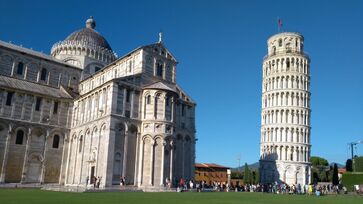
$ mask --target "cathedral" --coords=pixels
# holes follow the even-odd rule
[[[177,61],[171,52],[164,46],[161,34],[157,43],[138,47],[119,58],[104,37],[95,30],[96,22],[91,16],[83,28],[70,34],[67,38],[54,44],[49,55],[9,43],[0,40],[0,183],[55,183],[67,186],[84,186],[91,185],[99,178],[101,188],[108,187],[120,183],[120,178],[125,178],[126,184],[140,187],[159,188],[180,178],[189,179],[194,178],[195,147],[195,102],[176,82]]]

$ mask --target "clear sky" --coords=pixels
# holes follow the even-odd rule
[[[305,50],[311,57],[312,155],[317,155],[336,162],[344,163],[348,156],[347,142],[363,140],[363,0],[322,1],[314,0],[309,1],[227,0],[197,0],[93,1],[64,0],[60,1],[20,0],[1,0],[0,13],[0,39],[40,51],[49,53],[53,43],[64,39],[72,32],[83,27],[87,18],[93,15],[97,24],[96,29],[106,38],[116,53],[121,56],[139,46],[153,43],[158,40],[158,31],[163,30],[165,45],[179,61],[177,77],[177,81],[197,103],[196,119],[197,137],[196,162],[211,162],[233,167],[237,166],[237,155],[241,155],[241,163],[252,163],[258,161],[259,157],[262,65],[262,58],[267,53],[266,39],[277,32],[277,17],[283,20],[283,30],[301,32],[305,38]],[[357,147],[357,152],[363,156],[363,144]]]

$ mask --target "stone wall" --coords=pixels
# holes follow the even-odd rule
[[[34,82],[41,84],[45,84],[54,87],[58,87],[61,85],[65,87],[70,87],[74,90],[78,90],[78,82],[80,78],[81,74],[81,69],[70,66],[63,63],[47,59],[47,58],[39,57],[45,54],[40,53],[11,44],[0,41],[0,74],[7,76]],[[42,80],[42,72],[43,68],[45,76]]]
[[[0,152],[1,163],[0,176],[0,182],[42,183],[58,183],[59,181],[62,157],[64,140],[68,130],[44,125],[40,125],[34,126],[26,122],[17,122],[8,120],[0,119],[0,125],[3,129],[0,136],[0,143],[3,148]],[[57,137],[56,141],[53,140]]]

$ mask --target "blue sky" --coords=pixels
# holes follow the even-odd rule
[[[348,156],[347,142],[363,140],[363,1],[356,0],[326,1],[273,1],[193,0],[175,1],[159,0],[147,1],[77,1],[3,0],[0,9],[0,39],[40,51],[49,53],[53,43],[64,39],[72,32],[83,27],[86,19],[92,15],[97,23],[96,29],[105,36],[115,52],[120,56],[141,45],[149,44],[158,41],[158,31],[163,30],[165,44],[179,61],[177,81],[197,103],[196,121],[197,129],[197,162],[211,162],[229,166],[237,166],[237,155],[241,155],[241,163],[258,161],[259,155],[262,65],[262,58],[267,53],[266,39],[277,32],[277,17],[281,18],[284,25],[282,30],[301,32],[305,38],[305,50],[311,57],[312,155],[322,156],[330,161],[344,163]],[[357,147],[357,154],[363,155],[363,144]]]

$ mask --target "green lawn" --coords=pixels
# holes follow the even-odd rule
[[[324,196],[324,197],[289,195],[279,195],[256,193],[237,193],[233,192],[225,193],[198,193],[194,192],[174,193],[152,193],[130,192],[107,192],[85,193],[71,193],[44,191],[32,189],[0,189],[0,204],[74,204],[143,204],[189,204],[193,203],[198,204],[220,204],[224,203],[231,204],[283,204],[315,204],[313,203],[322,204],[329,204],[340,203],[348,204],[363,203],[363,198],[355,195]]]

